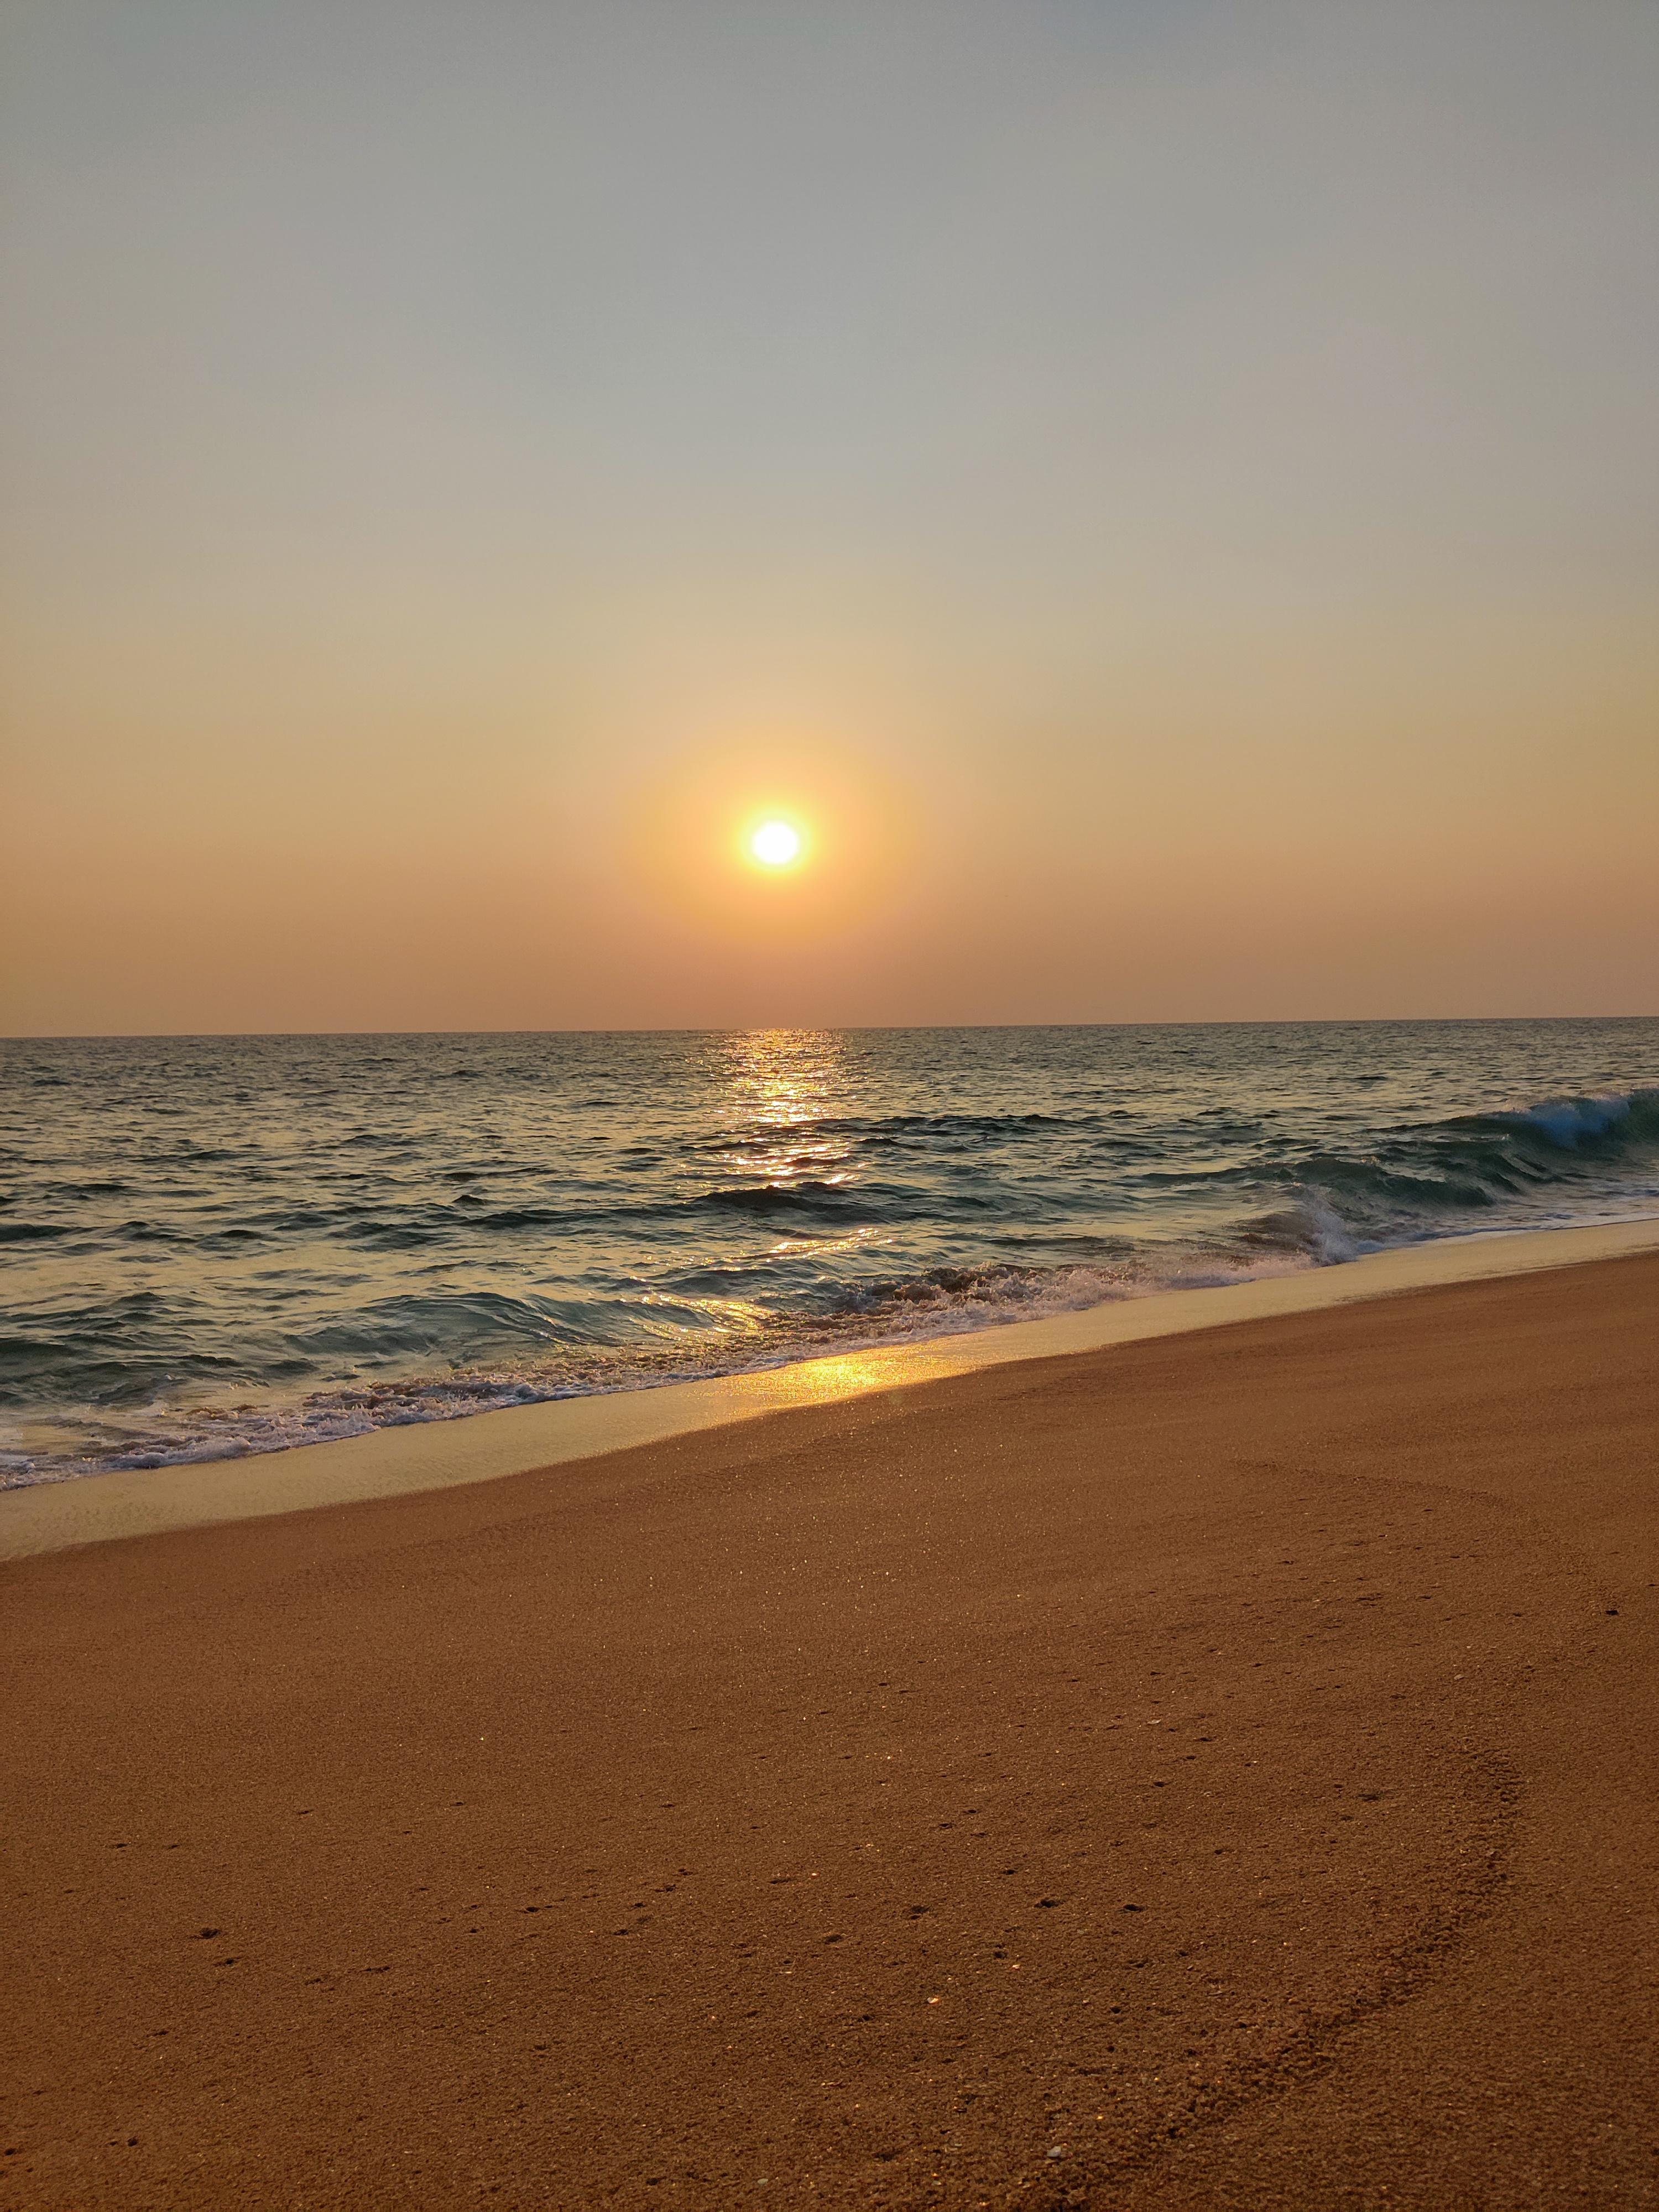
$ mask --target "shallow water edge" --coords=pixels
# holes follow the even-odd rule
[[[123,1470],[0,1493],[0,1561],[105,1541],[447,1487],[580,1461],[777,1413],[941,1380],[1009,1363],[1079,1353],[1240,1322],[1297,1315],[1372,1298],[1659,1251],[1659,1215],[1613,1224],[1457,1238],[1379,1252],[1339,1266],[1212,1288],[1184,1290],[941,1339],[891,1344],[770,1369],[608,1395],[565,1399],[480,1413],[465,1421],[386,1430],[242,1461]]]

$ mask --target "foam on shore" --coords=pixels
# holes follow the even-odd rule
[[[0,1561],[123,1538],[467,1484],[599,1455],[765,1416],[948,1378],[1012,1362],[1060,1356],[1250,1320],[1301,1314],[1370,1298],[1659,1250],[1659,1216],[1616,1224],[1437,1241],[1382,1252],[1337,1266],[1212,1288],[1174,1291],[938,1340],[893,1344],[729,1376],[493,1410],[461,1421],[398,1428],[248,1459],[113,1472],[0,1493]]]

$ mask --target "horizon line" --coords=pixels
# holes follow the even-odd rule
[[[127,1031],[0,1032],[0,1044],[358,1039],[619,1036],[720,1036],[812,1034],[867,1035],[981,1031],[1347,1027],[1358,1028],[1536,1024],[1547,1023],[1633,1023],[1659,1021],[1659,1012],[1411,1015],[1376,1016],[1156,1018],[1139,1020],[867,1023],[798,1023],[512,1028],[195,1030]]]

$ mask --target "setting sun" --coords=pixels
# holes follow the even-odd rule
[[[799,859],[802,848],[802,839],[798,830],[787,822],[774,819],[765,822],[754,830],[749,840],[749,849],[753,857],[765,866],[775,868],[787,866]]]

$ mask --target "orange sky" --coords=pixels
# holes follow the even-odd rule
[[[131,11],[33,0],[12,12],[7,276],[23,332],[6,368],[4,1029],[14,1033],[1218,1018],[1659,1011],[1659,642],[1655,330],[1659,17],[1636,5],[1312,8],[736,7],[313,6],[245,13],[165,0]],[[738,832],[763,808],[793,810],[813,833],[806,865],[770,879],[734,858]]]

